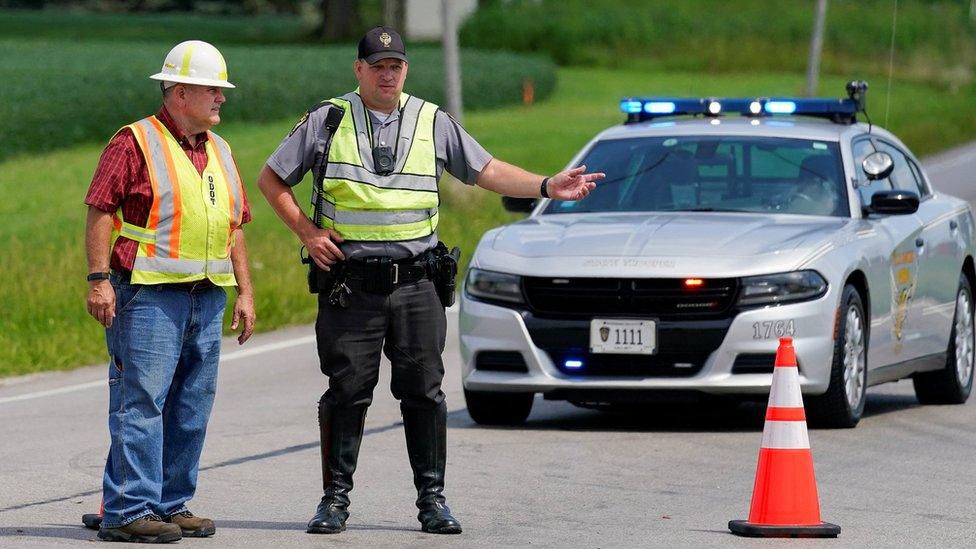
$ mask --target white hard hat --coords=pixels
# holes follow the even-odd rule
[[[222,87],[227,88],[236,87],[227,80],[227,71],[226,64],[222,55],[214,46],[206,42],[195,40],[179,43],[169,51],[164,61],[161,72],[150,76],[151,79],[170,82]]]

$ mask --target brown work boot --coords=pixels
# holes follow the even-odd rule
[[[215,534],[215,524],[211,519],[198,517],[194,516],[191,512],[187,510],[170,516],[165,518],[165,521],[179,526],[182,532],[182,537],[207,537]]]
[[[142,543],[166,543],[180,540],[182,536],[180,528],[174,524],[168,524],[156,515],[148,515],[118,528],[101,528],[97,535],[99,539],[106,541],[112,541]]]

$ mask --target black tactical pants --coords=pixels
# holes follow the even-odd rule
[[[416,283],[400,285],[389,295],[370,293],[354,288],[348,298],[348,308],[328,304],[328,292],[320,293],[316,331],[321,370],[329,377],[329,387],[323,398],[324,402],[340,408],[370,404],[374,387],[378,382],[381,350],[392,363],[391,389],[394,397],[410,408],[433,409],[445,400],[440,386],[445,372],[441,357],[446,341],[446,316],[431,280],[424,279]]]

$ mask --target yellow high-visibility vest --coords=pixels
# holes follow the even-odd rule
[[[401,241],[432,235],[437,228],[439,201],[434,133],[434,119],[439,106],[402,93],[400,99],[399,137],[395,146],[396,161],[393,171],[387,175],[378,175],[374,169],[372,151],[372,130],[368,113],[358,93],[353,92],[328,101],[345,109],[345,113],[333,137],[322,187],[324,198],[320,221],[322,227],[335,229],[347,240],[372,241]]]
[[[218,286],[236,286],[236,281],[230,256],[233,233],[242,222],[244,192],[241,179],[227,142],[209,130],[205,147],[209,161],[201,176],[174,136],[154,115],[127,126],[133,133],[146,161],[153,194],[153,200],[147,225],[143,228],[124,221],[121,208],[113,215],[113,243],[120,236],[139,242],[131,277],[132,284],[160,284],[198,281],[207,278]]]

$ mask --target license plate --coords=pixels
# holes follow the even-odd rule
[[[593,319],[591,323],[590,336],[590,352],[595,353],[634,354],[653,354],[656,350],[656,323],[652,320],[633,320]]]

